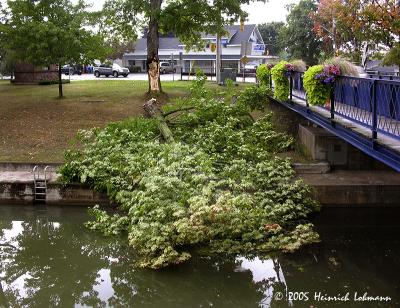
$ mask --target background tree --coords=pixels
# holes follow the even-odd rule
[[[316,2],[312,0],[301,0],[298,4],[290,8],[290,12],[287,18],[287,25],[281,30],[280,35],[281,40],[289,54],[290,58],[295,59],[302,59],[309,65],[313,65],[317,63],[321,52],[321,42],[312,31],[313,26],[313,22],[310,17],[310,14],[314,13],[317,9]]]
[[[325,47],[328,52],[333,53],[332,42],[336,43],[337,50],[348,55],[355,62],[360,62],[361,56],[365,49],[372,46],[385,46],[389,48],[393,47],[396,40],[400,34],[400,22],[399,7],[394,0],[349,0],[345,1],[337,0],[321,0],[318,5],[317,12],[312,15],[314,22],[314,32],[325,41]]]
[[[119,41],[115,39],[107,39],[107,44],[109,47],[110,52],[107,54],[107,58],[110,59],[122,59],[123,55],[127,52],[133,52],[135,49],[135,41]]]
[[[269,52],[270,55],[278,55],[282,50],[281,41],[279,35],[281,29],[286,25],[282,22],[271,22],[269,23],[265,23],[258,25],[258,30],[259,30],[265,44],[266,44],[266,48]]]
[[[391,65],[397,65],[400,71],[400,43],[397,43],[386,55],[383,60],[383,64],[386,65],[390,66]]]
[[[71,64],[78,63],[82,64],[91,62],[97,58],[103,58],[107,51],[104,47],[104,42],[103,38],[89,30],[89,16],[86,11],[87,5],[81,0],[75,5],[69,0],[56,0],[52,1],[42,0],[34,1],[17,0],[13,1],[8,1],[8,7],[5,12],[6,18],[4,29],[5,47],[13,52],[17,60],[36,65],[49,66],[54,64],[58,64],[59,88],[59,97],[63,98],[63,92],[61,76],[61,68],[63,64]]]
[[[212,0],[208,1],[178,0],[171,1],[161,0],[109,0],[105,3],[104,12],[103,30],[110,35],[124,39],[136,39],[139,31],[145,27],[147,30],[147,66],[149,77],[149,91],[154,92],[161,92],[161,85],[159,77],[159,58],[158,54],[159,44],[159,35],[172,32],[185,44],[187,49],[194,47],[202,47],[204,43],[201,37],[201,32],[224,35],[224,26],[233,23],[239,19],[244,19],[247,15],[241,8],[241,4],[247,4],[255,0]]]

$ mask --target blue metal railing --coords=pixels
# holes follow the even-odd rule
[[[400,76],[396,75],[384,75],[372,74],[368,74],[369,78],[374,79],[376,79],[391,80],[400,82]]]
[[[346,118],[371,129],[373,139],[377,137],[378,132],[400,139],[400,81],[376,79],[361,78],[342,76],[337,79],[334,86],[330,106],[320,108],[328,108],[331,113],[331,119],[336,114]],[[290,98],[294,97],[302,100],[307,101],[307,97],[303,85],[303,73],[296,72],[291,76]]]

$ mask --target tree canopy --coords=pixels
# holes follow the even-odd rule
[[[141,0],[107,0],[104,6],[104,19],[101,24],[104,32],[111,36],[118,37],[122,40],[136,39],[141,29],[146,28],[147,44],[147,65],[149,72],[149,91],[157,91],[161,90],[161,85],[159,81],[159,59],[158,55],[159,43],[159,35],[172,32],[185,44],[187,49],[195,47],[200,48],[204,46],[204,42],[201,38],[201,32],[224,35],[224,26],[231,24],[240,19],[244,20],[247,15],[241,8],[241,4],[248,4],[256,0],[212,0],[208,1],[176,0],[172,1],[154,0],[147,1]]]
[[[348,55],[355,61],[359,61],[365,44],[378,46],[383,45],[390,48],[393,47],[400,34],[400,8],[395,0],[350,0],[346,1],[336,0],[320,0],[316,13],[312,15],[314,22],[314,31],[325,43],[324,45],[328,51],[332,52],[332,43],[334,37],[337,47],[337,49]]]
[[[259,30],[265,44],[266,44],[266,48],[269,52],[270,55],[277,55],[281,52],[282,48],[282,43],[280,40],[280,32],[284,26],[285,24],[282,22],[268,22],[270,23],[265,23],[258,25],[258,30]]]
[[[3,36],[5,48],[13,51],[16,58],[21,61],[36,65],[45,65],[58,64],[60,68],[59,70],[60,88],[60,97],[62,97],[61,76],[61,65],[65,64],[82,63],[89,63],[98,58],[105,57],[104,38],[89,29],[90,23],[90,18],[86,11],[87,5],[81,0],[74,4],[69,0],[57,0],[51,1],[41,0],[33,1],[17,0],[15,1],[8,1],[8,7],[3,10],[4,17],[5,21],[3,27]]]
[[[400,69],[400,43],[398,43],[388,52],[383,60],[383,64],[386,65],[397,65]]]
[[[310,18],[310,14],[316,11],[317,8],[315,0],[302,0],[296,5],[290,8],[290,12],[287,18],[287,25],[282,30],[280,36],[291,59],[302,59],[309,65],[317,64],[321,49],[321,42],[312,31],[313,26],[313,22]]]

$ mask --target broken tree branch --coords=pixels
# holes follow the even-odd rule
[[[146,102],[143,106],[143,107],[145,111],[149,116],[158,120],[160,132],[164,139],[167,143],[173,143],[174,141],[173,135],[171,131],[166,122],[166,120],[160,108],[157,104],[157,100],[153,98],[152,99]]]
[[[189,106],[185,107],[184,107],[174,110],[164,113],[163,114],[164,117],[166,117],[172,114],[182,111],[187,111],[195,109],[195,107]]]

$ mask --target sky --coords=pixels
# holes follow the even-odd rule
[[[285,21],[288,13],[285,7],[286,5],[294,3],[295,4],[299,3],[300,0],[266,0],[269,1],[265,3],[261,2],[254,2],[249,5],[244,5],[243,9],[249,14],[247,22],[249,24],[257,24],[275,21]],[[93,5],[92,10],[100,10],[102,7],[105,0],[84,0],[89,4]],[[0,0],[0,2],[5,3],[7,0]]]
[[[275,21],[285,21],[288,13],[285,7],[286,5],[294,3],[295,4],[299,3],[300,0],[268,0],[270,1],[265,3],[261,2],[254,2],[249,5],[244,5],[243,8],[249,15],[247,23],[252,24],[257,24]],[[106,0],[86,0],[87,3],[93,4],[93,9],[97,10],[101,9],[103,4]]]

